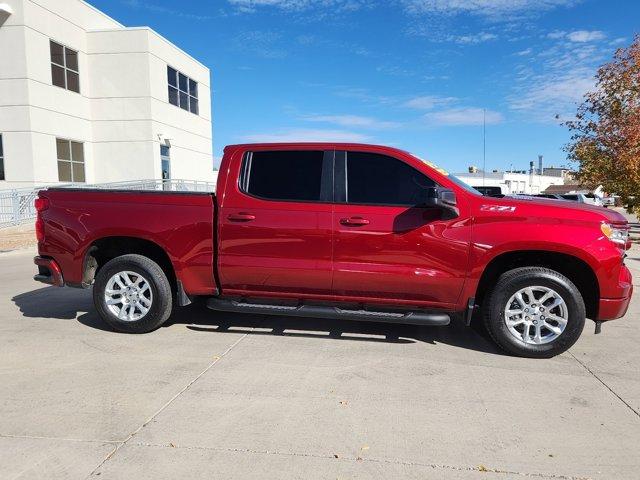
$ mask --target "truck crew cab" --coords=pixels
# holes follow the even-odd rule
[[[493,340],[508,353],[529,357],[550,357],[566,350],[578,340],[587,317],[599,323],[624,316],[632,294],[631,275],[624,262],[629,227],[623,216],[609,209],[548,199],[485,197],[436,166],[399,149],[370,145],[326,143],[233,145],[225,149],[215,194],[198,193],[121,191],[51,188],[41,191],[37,200],[38,280],[58,286],[93,287],[94,305],[105,321],[121,332],[141,333],[152,331],[167,321],[174,305],[186,305],[195,297],[205,297],[209,308],[226,311],[444,326],[457,317],[468,323],[476,309]]]

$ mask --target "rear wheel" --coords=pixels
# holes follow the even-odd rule
[[[539,267],[523,267],[506,272],[498,280],[492,291],[484,308],[484,323],[493,340],[503,349],[514,355],[533,358],[548,358],[564,352],[577,341],[583,330],[586,315],[584,301],[578,289],[568,278],[553,270]]]
[[[95,306],[102,318],[114,328],[119,331],[130,333],[145,333],[154,330],[162,325],[170,317],[172,306],[172,293],[170,284],[165,273],[158,264],[144,256],[131,254],[114,258],[105,264],[99,271],[96,277],[93,290],[93,297]]]

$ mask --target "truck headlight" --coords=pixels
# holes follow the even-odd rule
[[[606,223],[601,223],[601,229],[602,233],[610,240],[625,249],[627,244],[629,233],[629,226],[620,227],[622,226],[614,226],[610,224]]]

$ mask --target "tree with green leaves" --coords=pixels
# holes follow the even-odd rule
[[[593,188],[601,184],[606,192],[620,195],[636,214],[640,214],[640,34],[629,47],[617,50],[612,61],[600,67],[597,71],[595,89],[585,94],[583,103],[579,106],[574,120],[565,122],[572,134],[570,142],[566,147],[569,159],[579,164],[578,180],[584,185]]]

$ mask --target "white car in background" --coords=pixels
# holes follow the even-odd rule
[[[592,193],[585,194],[581,193],[571,193],[567,194],[560,195],[563,199],[571,201],[599,206],[604,206],[601,198]]]

